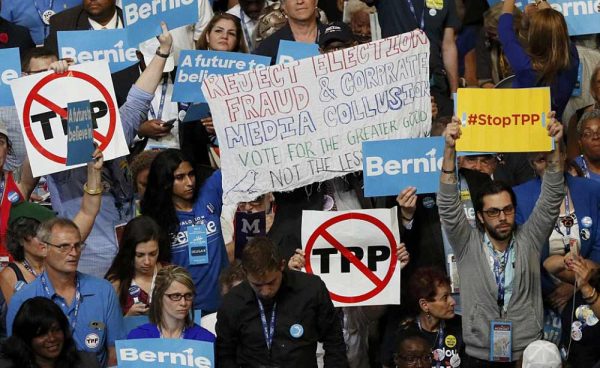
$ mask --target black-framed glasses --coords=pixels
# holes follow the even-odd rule
[[[87,243],[81,242],[69,244],[68,243],[58,244],[53,244],[49,242],[45,241],[44,243],[55,248],[61,253],[65,254],[70,252],[70,251],[74,249],[78,251],[82,251],[85,247]]]
[[[495,208],[491,208],[486,210],[482,210],[482,212],[491,218],[495,218],[499,216],[501,212],[506,216],[513,215],[515,211],[515,207],[511,204],[501,209]]]
[[[192,293],[184,293],[186,294],[178,293],[165,294],[167,293],[163,294],[168,297],[171,301],[180,301],[183,297],[185,300],[186,301],[192,301],[194,298],[194,294]]]
[[[419,362],[424,363],[425,368],[426,367],[430,367],[432,360],[432,358],[431,353],[427,353],[429,354],[419,356],[413,355],[402,355],[396,354],[397,358],[403,362],[410,366],[416,366]]]

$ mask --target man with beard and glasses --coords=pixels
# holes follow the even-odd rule
[[[548,165],[543,178],[541,194],[528,220],[521,226],[515,226],[515,195],[510,186],[498,181],[492,181],[482,187],[474,205],[477,221],[477,228],[471,227],[465,215],[457,187],[455,142],[461,136],[460,121],[455,117],[447,127],[444,135],[446,140],[438,201],[439,212],[442,224],[457,259],[461,290],[463,314],[463,329],[467,355],[463,361],[469,367],[514,367],[528,344],[542,338],[543,314],[539,258],[541,251],[558,217],[560,206],[565,194],[559,143],[562,137],[562,126],[553,117],[547,127],[548,133],[554,140],[555,150],[548,155]]]

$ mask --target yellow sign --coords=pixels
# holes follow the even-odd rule
[[[547,86],[542,88],[512,89],[494,89],[462,88],[457,91],[457,108],[456,115],[462,122],[462,134],[456,145],[457,151],[480,152],[528,152],[551,151],[553,146],[551,137],[548,136],[546,127],[549,122],[548,113],[550,109],[550,90]]]
[[[430,9],[435,9],[439,10],[443,9],[444,3],[444,1],[442,0],[426,0],[426,7]]]

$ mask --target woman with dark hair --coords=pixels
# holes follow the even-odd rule
[[[244,39],[241,26],[240,19],[232,14],[224,13],[217,13],[212,18],[196,42],[196,49],[201,50],[226,51],[233,52],[248,53],[248,48]]]
[[[6,303],[10,302],[12,295],[22,286],[33,281],[43,270],[43,260],[46,250],[46,245],[41,243],[35,236],[40,223],[55,216],[53,212],[39,205],[28,202],[22,202],[12,206],[8,222],[8,229],[6,238],[7,248],[11,255],[14,262],[9,263],[0,273],[0,289]],[[100,208],[102,188],[101,175],[103,164],[103,156],[101,151],[97,149],[93,154],[94,160],[88,164],[88,175],[80,210],[73,219],[80,230],[82,242],[86,239],[91,231]]]
[[[217,13],[212,18],[203,31],[196,43],[196,49],[201,50],[248,53],[248,48],[246,44],[241,26],[240,19],[233,15],[226,13]],[[200,125],[192,122],[182,125],[180,129],[180,144],[181,148],[192,160],[193,167],[201,164],[210,166],[213,152],[213,148],[216,144],[216,139],[212,116],[209,115],[200,119]]]
[[[179,338],[206,341],[214,343],[215,339],[214,334],[194,323],[194,312],[192,308],[195,286],[189,273],[182,267],[170,265],[161,269],[158,274],[152,296],[154,301],[150,306],[149,318],[151,322],[136,328],[129,333],[128,339],[152,338]]]
[[[127,316],[146,314],[152,300],[151,296],[155,283],[156,275],[163,265],[170,261],[170,252],[168,240],[165,232],[151,217],[141,216],[131,220],[125,227],[118,252],[106,274],[105,278],[112,283],[119,298],[123,314]]]
[[[98,362],[92,354],[83,352],[77,352],[75,343],[72,338],[68,321],[58,306],[52,300],[42,297],[36,297],[25,301],[17,313],[13,323],[12,336],[3,342],[0,351],[0,368],[88,368],[99,367]]]
[[[507,0],[503,2],[502,13],[498,25],[498,37],[503,47],[504,52],[515,75],[512,87],[517,88],[523,88],[549,86],[551,91],[551,110],[556,111],[558,119],[562,121],[562,116],[576,82],[579,64],[579,58],[577,50],[574,44],[570,42],[566,23],[562,14],[556,10],[552,9],[545,0],[536,1],[534,10],[530,12],[526,41],[527,47],[522,46],[513,27],[513,12],[515,0]]]
[[[460,317],[455,314],[454,308],[456,303],[451,294],[451,282],[444,272],[434,267],[424,267],[416,270],[410,278],[408,286],[410,302],[417,316],[408,318],[401,322],[396,337],[404,330],[411,329],[418,331],[428,342],[431,353],[431,359],[434,367],[438,362],[440,367],[460,367],[461,357],[465,357],[461,321]],[[384,364],[388,367],[392,366],[392,353],[388,351],[384,357]],[[395,343],[394,347],[399,345]]]
[[[217,170],[209,176],[207,171],[202,171],[202,175],[197,175],[190,162],[180,150],[168,149],[158,154],[151,165],[146,192],[141,202],[141,212],[155,220],[171,236],[171,251],[172,263],[185,267],[191,274],[197,291],[194,301],[194,309],[200,309],[205,313],[216,312],[220,298],[218,283],[218,278],[221,272],[228,264],[227,254],[221,230],[220,219],[222,207],[222,183],[221,172]]]

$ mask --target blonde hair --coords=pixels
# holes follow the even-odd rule
[[[191,277],[188,271],[182,267],[174,265],[169,265],[160,269],[157,274],[152,295],[152,302],[149,309],[149,320],[158,327],[162,327],[163,296],[165,295],[167,289],[176,281],[180,283],[190,290],[195,296],[195,286]],[[191,312],[191,317],[189,313],[185,319],[185,327],[189,327],[193,326],[194,316],[194,311],[192,307]]]
[[[568,68],[571,62],[569,52],[570,44],[567,26],[564,18],[562,14],[554,9],[549,8],[539,10],[531,16],[528,32],[528,52],[532,60],[533,69],[538,72],[539,80],[548,83],[552,81],[559,72]]]

